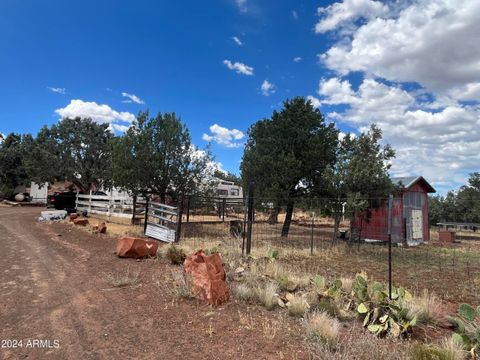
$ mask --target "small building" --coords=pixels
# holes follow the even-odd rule
[[[243,199],[243,190],[241,186],[235,184],[234,182],[220,179],[215,177],[215,196],[219,198],[234,199]]]
[[[391,227],[392,243],[406,243],[409,245],[416,245],[430,240],[430,236],[428,216],[428,194],[436,192],[434,188],[421,176],[415,177],[406,177],[392,178],[393,183],[401,186],[401,191],[394,195],[392,207],[392,222]],[[373,208],[369,209],[356,219],[355,224],[358,229],[360,240],[371,241],[388,241],[388,200],[383,200],[378,208]]]

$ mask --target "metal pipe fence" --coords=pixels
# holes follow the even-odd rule
[[[377,219],[372,225],[368,217],[380,216],[378,210],[362,210],[362,216],[345,208],[343,212],[336,213],[327,207],[332,205],[332,199],[320,198],[296,198],[287,237],[285,231],[286,206],[277,204],[287,204],[286,199],[253,198],[249,207],[247,198],[232,204],[233,212],[228,206],[222,207],[218,197],[190,203],[190,211],[184,211],[181,239],[186,241],[194,239],[200,244],[205,243],[246,252],[250,246],[253,257],[267,257],[268,250],[278,250],[282,262],[298,271],[313,275],[319,273],[334,277],[353,277],[364,270],[373,280],[389,282],[388,218],[383,222]],[[419,294],[426,289],[446,301],[479,303],[480,299],[480,232],[466,229],[457,232],[454,242],[440,242],[437,226],[429,227],[426,219],[422,219],[423,241],[409,242],[405,239],[416,231],[405,231],[407,225],[395,223],[395,208],[393,207],[392,229],[397,226],[399,236],[392,240],[391,260],[392,278],[394,286],[404,286]],[[381,204],[388,199],[366,199],[367,204]],[[337,231],[333,214],[338,216]],[[396,215],[404,221],[404,213]],[[202,213],[202,208],[208,209]]]

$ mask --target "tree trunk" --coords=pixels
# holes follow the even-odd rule
[[[133,197],[133,204],[132,215],[131,224],[134,225],[135,225],[136,215],[136,210],[137,198],[137,194],[134,194]]]
[[[289,199],[287,204],[285,221],[284,222],[282,229],[281,237],[288,237],[291,222],[293,213],[294,203],[293,199]]]
[[[354,236],[353,231],[354,227],[353,225],[356,217],[355,216],[355,211],[354,214],[350,219],[349,230],[349,234],[348,245],[351,246],[352,246]]]
[[[341,215],[337,208],[336,212],[335,210],[334,219],[334,230],[332,239],[332,243],[335,244],[337,242],[339,229],[340,222],[341,218]]]
[[[269,217],[267,221],[268,224],[273,225],[277,224],[278,222],[278,216],[280,211],[280,207],[279,206],[275,206],[271,213],[270,213]]]

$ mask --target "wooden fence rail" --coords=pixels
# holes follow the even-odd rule
[[[111,217],[132,218],[133,214],[133,199],[129,197],[119,196],[112,196],[84,194],[78,194],[76,200],[76,208],[79,213],[85,211],[89,214],[96,214]],[[143,218],[145,209],[145,203],[143,199],[137,199],[136,210],[136,217]]]

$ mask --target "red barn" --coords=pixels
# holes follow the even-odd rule
[[[402,191],[394,196],[392,210],[392,243],[402,243],[406,241],[408,245],[414,245],[430,240],[428,216],[428,193],[434,193],[435,189],[421,176],[416,177],[411,177],[393,178],[392,182],[403,187]],[[359,236],[361,240],[365,240],[388,241],[388,201],[383,201],[379,208],[369,209],[360,217],[356,221],[356,225],[359,231]]]

